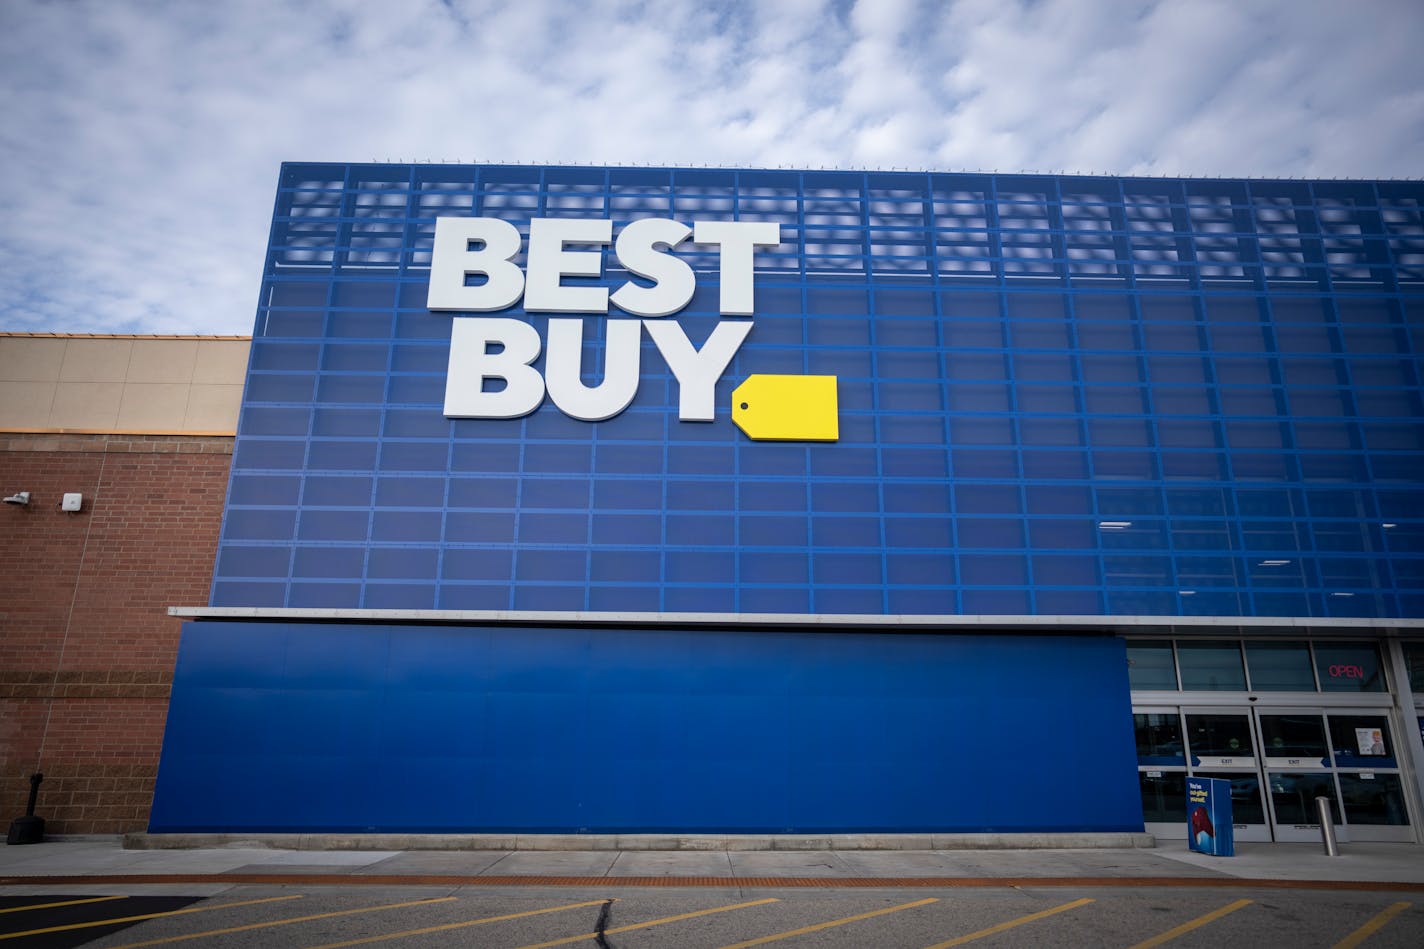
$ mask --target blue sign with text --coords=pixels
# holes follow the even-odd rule
[[[1223,779],[1189,777],[1186,782],[1187,796],[1187,815],[1189,848],[1193,851],[1215,856],[1234,856],[1234,838],[1230,781]]]

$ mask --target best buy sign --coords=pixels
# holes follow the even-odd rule
[[[533,413],[547,394],[562,413],[593,422],[616,416],[632,402],[639,384],[641,335],[645,329],[679,384],[679,418],[684,421],[714,421],[715,386],[753,326],[750,320],[721,320],[699,350],[671,316],[685,308],[696,290],[693,269],[671,251],[685,241],[718,247],[721,316],[750,317],[754,314],[753,257],[756,248],[780,244],[780,226],[775,223],[718,221],[687,225],[668,219],[639,219],[623,227],[614,241],[611,219],[531,219],[525,270],[513,262],[523,243],[515,225],[496,218],[439,218],[436,222],[427,305],[431,311],[488,312],[504,310],[523,300],[525,312],[608,315],[610,303],[635,319],[607,319],[603,379],[594,387],[581,380],[583,318],[549,318],[546,342],[529,323],[509,317],[458,317],[453,321],[444,410],[446,417],[509,419]],[[838,433],[835,376],[750,376],[733,393],[733,421],[754,439],[835,441]],[[602,252],[594,248],[611,243],[620,265],[652,285],[628,281],[616,288],[564,285],[563,277],[601,277]],[[547,352],[542,376],[532,365],[546,344]],[[486,392],[488,379],[502,380],[503,388]]]
[[[753,313],[753,249],[780,243],[780,225],[760,222],[696,222],[692,227],[667,219],[639,219],[622,228],[614,241],[611,219],[531,219],[526,268],[523,272],[513,261],[523,241],[515,225],[495,218],[438,218],[436,224],[428,298],[428,309],[439,311],[486,312],[507,309],[523,298],[526,312],[608,315],[610,303],[636,319],[610,319],[606,325],[606,358],[602,382],[588,387],[580,379],[583,327],[581,318],[550,318],[544,375],[532,367],[544,344],[532,325],[514,318],[476,317],[454,319],[444,413],[450,417],[516,418],[536,410],[546,393],[560,410],[572,417],[595,422],[615,416],[630,404],[638,388],[641,333],[645,328],[680,385],[679,418],[694,421],[713,421],[715,384],[753,326],[749,320],[723,320],[698,350],[677,323],[665,318],[685,308],[696,290],[693,269],[670,252],[690,236],[695,243],[719,247],[721,315],[749,318]],[[602,274],[602,252],[590,248],[611,243],[621,266],[653,283],[645,287],[630,280],[612,292],[605,287],[563,285],[564,276],[597,277]],[[486,378],[504,379],[501,391],[485,391]],[[466,285],[470,274],[484,279],[477,286]]]

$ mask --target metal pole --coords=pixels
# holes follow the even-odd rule
[[[1317,806],[1325,854],[1332,857],[1336,857],[1340,854],[1333,826],[1330,798],[1318,795],[1315,799]]]
[[[25,816],[29,817],[33,817],[37,802],[38,788],[44,777],[42,773],[36,772],[31,775],[29,780],[31,786]]]

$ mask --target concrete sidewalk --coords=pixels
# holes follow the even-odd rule
[[[514,886],[628,885],[641,886],[715,886],[719,885],[859,887],[1032,885],[1033,881],[1105,886],[1237,884],[1241,881],[1279,881],[1424,885],[1424,846],[1413,844],[1343,843],[1341,857],[1326,857],[1317,844],[1238,844],[1235,858],[1214,858],[1188,852],[1184,841],[1164,842],[1153,848],[934,850],[371,850],[303,850],[237,846],[190,849],[125,849],[120,837],[53,839],[40,844],[0,847],[0,889],[61,884],[129,883],[230,885],[247,882],[371,883]]]

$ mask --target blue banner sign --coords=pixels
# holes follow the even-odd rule
[[[1187,793],[1187,814],[1189,850],[1215,856],[1234,856],[1234,838],[1230,780],[1189,776],[1186,783]]]

